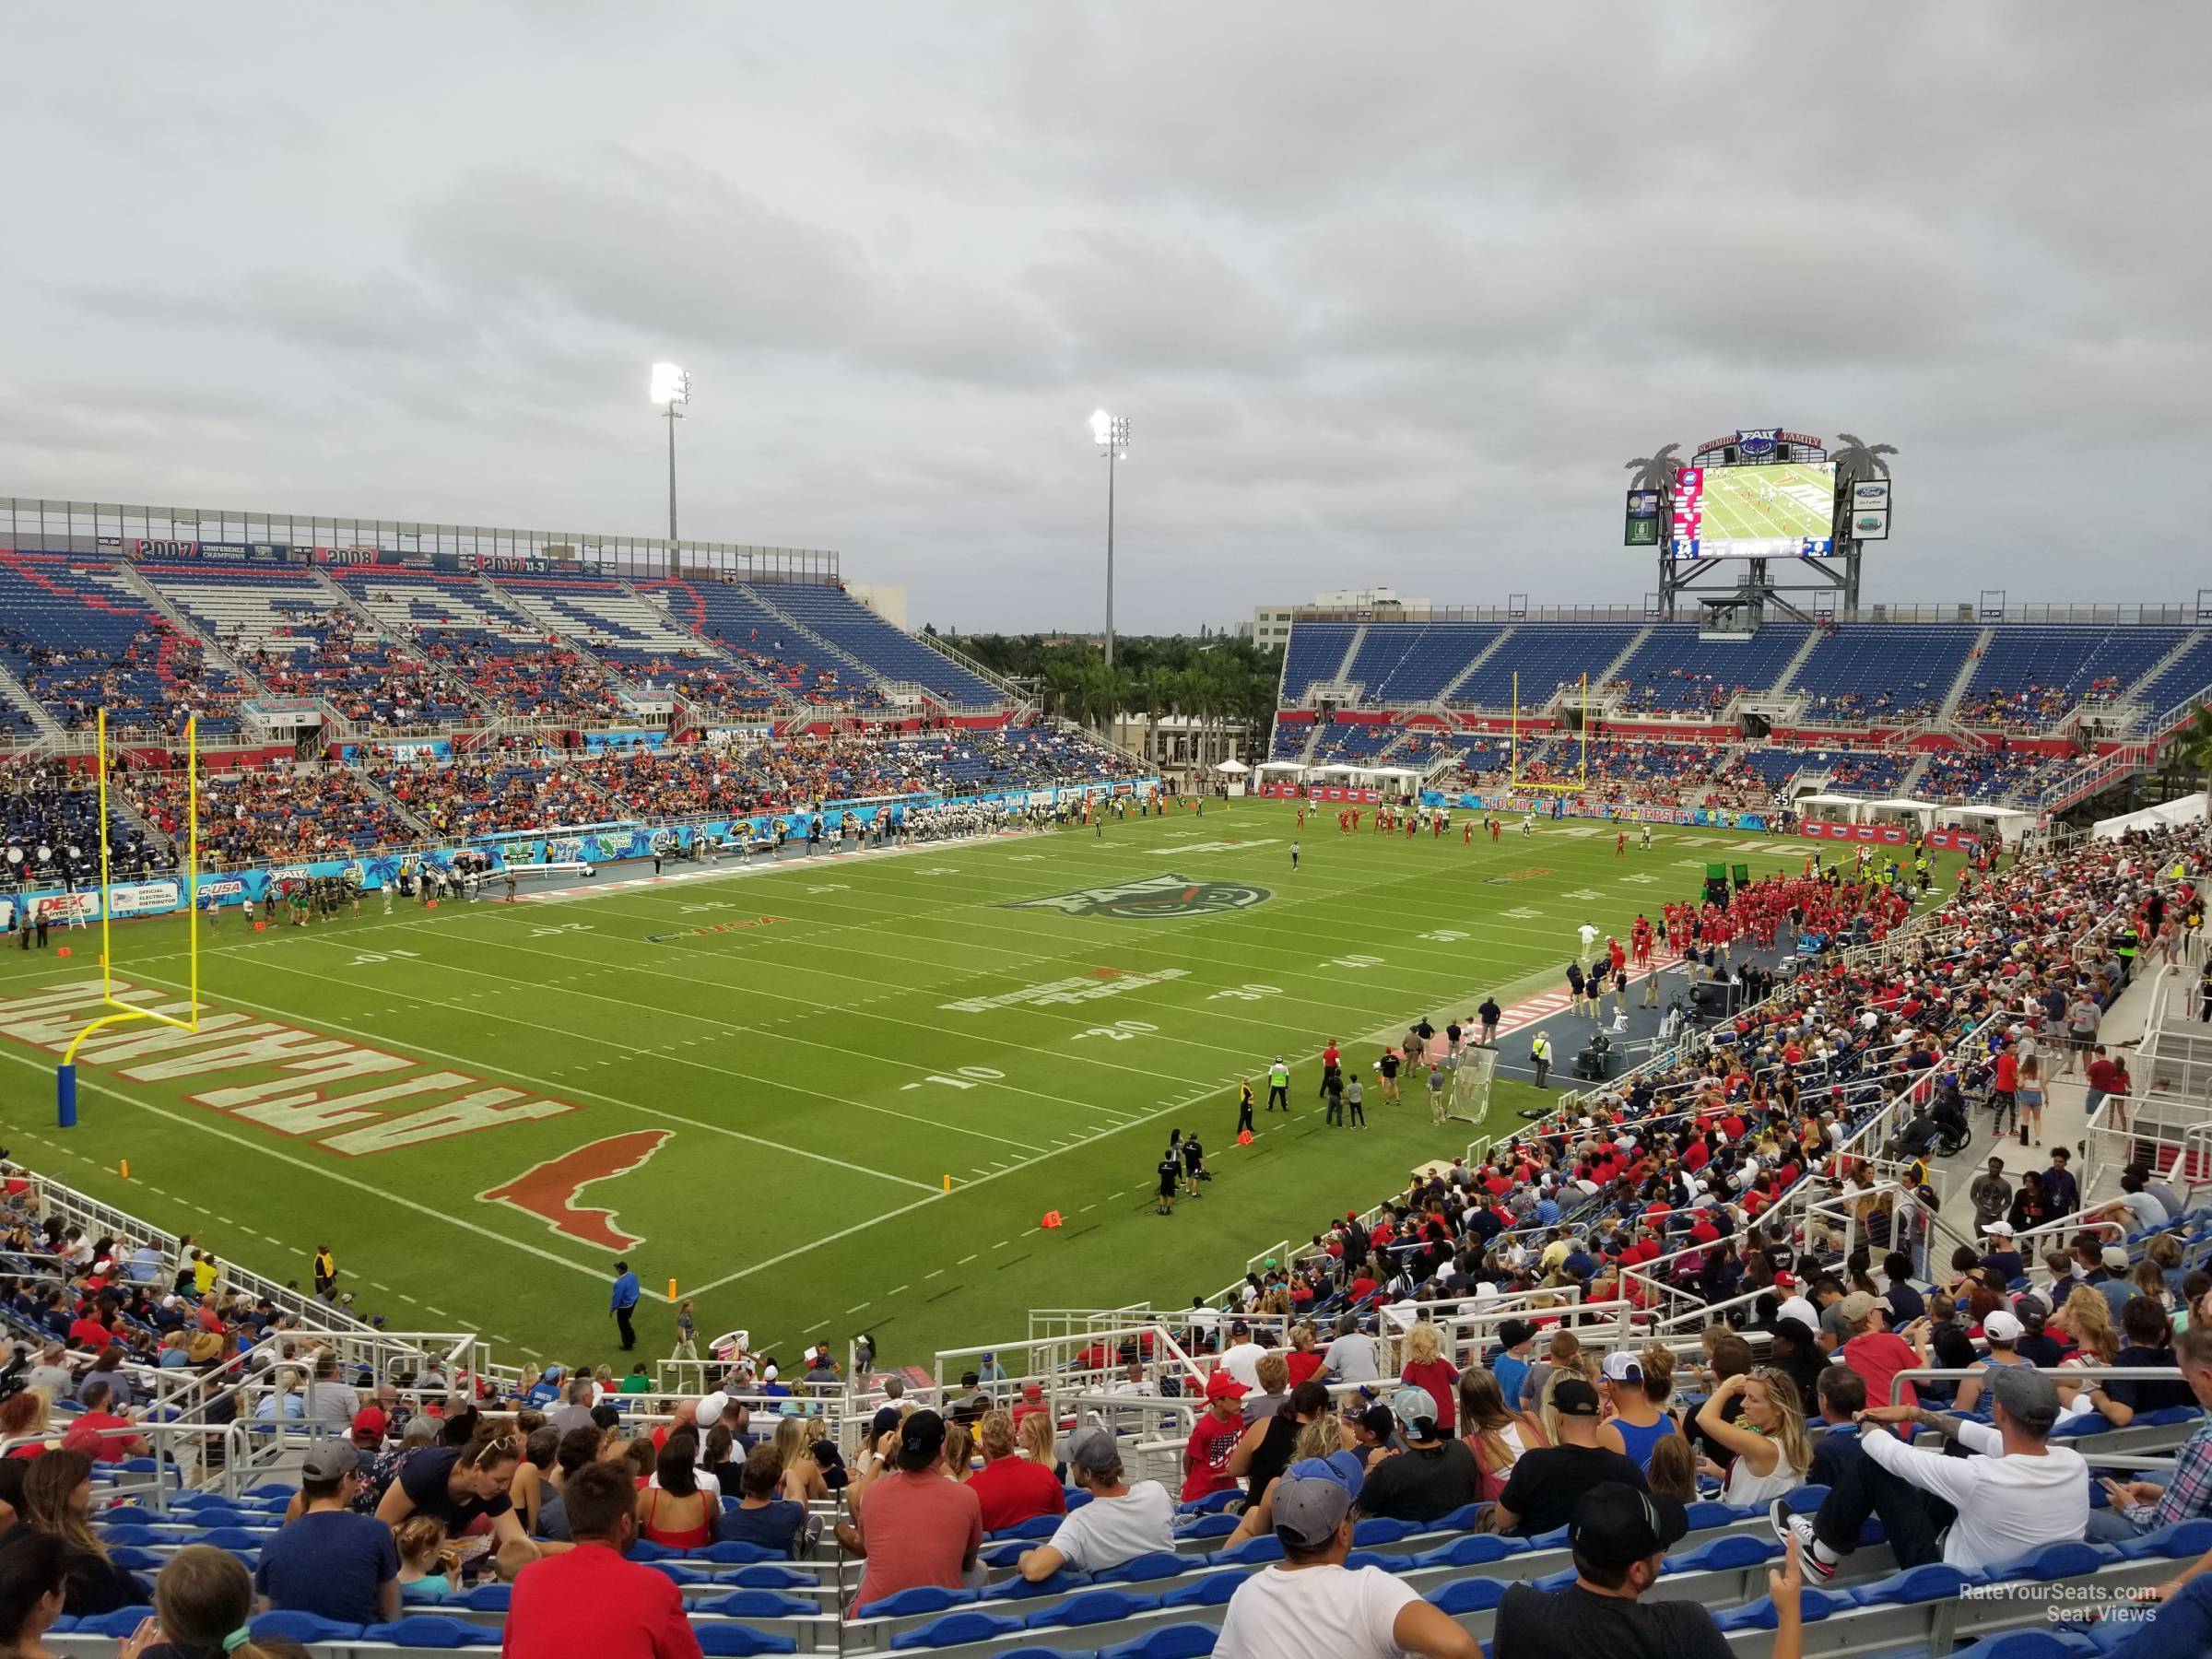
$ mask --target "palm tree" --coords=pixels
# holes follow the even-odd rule
[[[2169,742],[2161,770],[2164,796],[2170,800],[2180,797],[2184,783],[2194,779],[2201,790],[2212,782],[2212,706],[2201,700],[2194,706],[2193,723],[2180,729]]]
[[[1840,485],[1846,487],[1854,482],[1878,477],[1887,479],[1891,471],[1883,457],[1899,453],[1894,446],[1884,444],[1868,445],[1854,434],[1838,432],[1837,440],[1839,447],[1831,453],[1830,459],[1836,467]]]
[[[1652,455],[1634,459],[1626,464],[1626,469],[1636,472],[1631,488],[1638,489],[1651,489],[1670,494],[1684,464],[1674,454],[1680,443],[1668,443],[1654,451]]]

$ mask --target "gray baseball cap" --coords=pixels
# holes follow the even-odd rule
[[[359,1465],[359,1453],[348,1441],[342,1439],[324,1439],[312,1445],[302,1459],[301,1471],[305,1478],[320,1481],[338,1479],[356,1471]]]
[[[1116,1441],[1111,1433],[1098,1427],[1083,1427],[1074,1430],[1063,1441],[1060,1450],[1062,1458],[1072,1467],[1096,1472],[1112,1468],[1121,1461]]]
[[[2040,1369],[2027,1366],[1997,1367],[1992,1386],[1994,1399],[2019,1426],[2032,1434],[2047,1434],[2058,1418],[2059,1401],[2056,1387],[2050,1376]]]
[[[1286,1544],[1307,1549],[1324,1547],[1351,1511],[1352,1496],[1339,1480],[1285,1476],[1277,1481],[1272,1497],[1274,1530]]]

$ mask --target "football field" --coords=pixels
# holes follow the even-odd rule
[[[199,1033],[125,1023],[79,1050],[80,1125],[53,1128],[53,1062],[98,1005],[98,931],[56,930],[53,951],[0,955],[0,1075],[10,1078],[5,1132],[18,1157],[273,1278],[305,1280],[315,1245],[329,1242],[359,1308],[396,1328],[486,1332],[510,1359],[617,1360],[606,1300],[612,1262],[626,1256],[644,1280],[638,1358],[661,1358],[672,1344],[668,1283],[697,1300],[701,1336],[741,1326],[788,1362],[803,1344],[872,1331],[884,1361],[925,1364],[935,1347],[1024,1337],[1030,1308],[1181,1303],[1238,1277],[1253,1251],[1396,1189],[1416,1162],[1455,1153],[1546,1098],[1501,1069],[1488,1125],[1431,1125],[1418,1086],[1393,1106],[1371,1085],[1365,1132],[1324,1127],[1316,1054],[1332,1037],[1362,1072],[1412,1018],[1465,1017],[1488,993],[1508,1006],[1559,985],[1584,919],[1625,939],[1635,913],[1693,896],[1708,861],[1797,868],[1807,844],[1726,830],[1656,830],[1653,850],[1616,856],[1612,826],[1569,821],[1497,841],[1337,832],[1335,808],[1249,800],[1109,826],[721,869],[687,865],[516,903],[363,904],[359,917],[251,933],[234,910],[204,942]],[[116,925],[113,971],[126,995],[183,1013],[185,923],[169,918]],[[1154,1214],[1155,1167],[1171,1127],[1202,1135],[1215,1179],[1166,1218]],[[1234,1142],[1236,1083],[1290,1063],[1292,1114],[1260,1112],[1252,1146]],[[1524,1078],[1528,1032],[1500,1045]],[[1580,1038],[1552,1020],[1562,1064]]]
[[[1835,487],[1832,469],[1825,465],[1784,465],[1711,468],[1704,475],[1701,536],[1708,541],[1778,538],[1826,538],[1833,533]]]

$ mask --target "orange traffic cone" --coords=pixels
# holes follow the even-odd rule
[[[58,957],[70,957],[73,953],[71,947],[66,946],[58,947],[56,953]]]
[[[1041,1229],[1052,1230],[1061,1228],[1063,1224],[1061,1213],[1056,1210],[1046,1211],[1041,1220]]]
[[[1239,1146],[1248,1146],[1252,1144],[1253,1139],[1253,1133],[1250,1130],[1242,1130],[1238,1135],[1237,1139]]]

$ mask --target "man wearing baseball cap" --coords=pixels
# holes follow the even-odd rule
[[[1068,1435],[1059,1451],[1077,1487],[1092,1494],[1090,1502],[1068,1512],[1046,1545],[1021,1554],[1018,1567],[1024,1580],[1042,1582],[1065,1567],[1079,1572],[1096,1572],[1147,1554],[1174,1550],[1172,1501],[1159,1482],[1146,1480],[1131,1484],[1125,1480],[1119,1445],[1113,1434],[1099,1427],[1083,1427]]]
[[[1597,1485],[1615,1480],[1641,1491],[1648,1488],[1644,1472],[1632,1459],[1597,1444],[1601,1406],[1595,1387],[1578,1374],[1564,1372],[1547,1384],[1559,1422],[1559,1443],[1524,1453],[1489,1515],[1492,1530],[1531,1537],[1568,1524],[1581,1498]]]
[[[983,1537],[979,1500],[965,1485],[945,1479],[941,1466],[946,1422],[935,1411],[915,1410],[902,1420],[893,1467],[865,1486],[865,1504],[856,1511],[853,1523],[839,1522],[836,1535],[847,1549],[865,1556],[867,1564],[853,1603],[856,1610],[916,1584],[960,1590],[965,1573],[973,1569]]]
[[[1402,1579],[1373,1567],[1348,1569],[1345,1564],[1351,1548],[1353,1500],[1346,1486],[1329,1477],[1287,1475],[1275,1483],[1272,1495],[1274,1529],[1285,1550],[1285,1560],[1246,1577],[1230,1601],[1215,1652],[1218,1659],[1278,1659],[1289,1653],[1326,1654],[1331,1659],[1394,1659],[1408,1653],[1428,1659],[1477,1659],[1481,1649],[1473,1636]]]
[[[312,1444],[301,1464],[302,1513],[272,1535],[260,1553],[255,1585],[271,1608],[300,1611],[351,1625],[391,1620],[400,1617],[399,1565],[391,1528],[372,1516],[354,1512],[350,1506],[359,1488],[360,1455],[347,1441],[326,1438]]]
[[[1388,1402],[1406,1449],[1397,1455],[1380,1460],[1370,1472],[1359,1494],[1362,1515],[1424,1523],[1433,1522],[1477,1500],[1480,1471],[1466,1442],[1438,1429],[1436,1400],[1424,1387],[1410,1386],[1394,1391]]]
[[[1235,1479],[1227,1473],[1227,1463],[1244,1430],[1240,1402],[1248,1388],[1225,1370],[1217,1370],[1210,1374],[1206,1390],[1206,1410],[1197,1415],[1182,1459],[1183,1480],[1179,1500],[1186,1504],[1236,1486]]]
[[[1915,1346],[1914,1341],[1885,1328],[1886,1308],[1873,1294],[1856,1290],[1843,1299],[1841,1319],[1849,1334],[1835,1357],[1864,1380],[1869,1402],[1887,1405],[1891,1401],[1893,1382],[1900,1372],[1929,1364],[1924,1348]],[[1904,1382],[1897,1397],[1903,1405],[1916,1405],[1918,1397],[1911,1382]]]
[[[2008,1221],[1998,1220],[1983,1229],[1991,1245],[1982,1257],[1979,1265],[1985,1272],[1997,1275],[2000,1288],[2021,1277],[2024,1270],[2022,1259],[2013,1243],[2014,1230]]]
[[[1813,1518],[1789,1512],[1786,1498],[1774,1500],[1770,1516],[1782,1541],[1800,1551],[1807,1581],[1825,1583],[1855,1546],[1865,1520],[1889,1502],[1919,1501],[1937,1528],[1948,1524],[1940,1559],[1969,1573],[2025,1554],[2049,1542],[2082,1540],[2088,1522],[2088,1465],[2077,1451],[2047,1443],[2060,1406],[2051,1376],[2030,1365],[1998,1370],[1992,1376],[1993,1422],[1987,1425],[1917,1407],[1881,1406],[1860,1415],[1863,1453],[1830,1489]],[[1908,1423],[1957,1441],[1979,1455],[1957,1457],[1907,1444],[1883,1429]],[[1925,1551],[1900,1550],[1899,1568],[1924,1564],[1902,1557]]]
[[[1638,1598],[1659,1579],[1665,1554],[1688,1530],[1681,1503],[1621,1483],[1605,1482],[1593,1487],[1578,1502],[1569,1528],[1576,1582],[1551,1593],[1522,1582],[1507,1587],[1496,1616],[1491,1659],[1552,1659],[1560,1654],[1632,1654],[1655,1659],[1721,1659],[1732,1650],[1706,1608],[1695,1600],[1669,1598],[1644,1603]],[[1799,1592],[1804,1581],[1794,1558],[1785,1557],[1785,1571],[1769,1572],[1769,1587],[1776,1616],[1773,1659],[1796,1659],[1802,1651]]]

